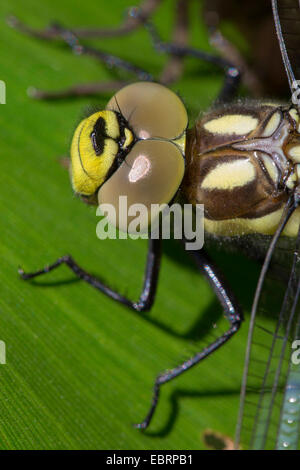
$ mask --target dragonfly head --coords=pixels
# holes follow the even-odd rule
[[[117,227],[124,228],[120,218],[128,224],[127,214],[120,214],[120,196],[126,196],[126,209],[135,204],[143,204],[148,211],[143,224],[147,227],[151,222],[151,204],[168,204],[177,192],[183,178],[185,167],[184,153],[185,149],[185,135],[188,121],[186,109],[178,96],[172,91],[160,84],[149,82],[139,82],[124,87],[111,98],[105,110],[95,112],[80,122],[74,133],[71,148],[71,180],[74,191],[87,202],[113,205],[117,214],[121,215],[116,222]]]

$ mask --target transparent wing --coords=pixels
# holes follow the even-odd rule
[[[296,89],[300,90],[300,82],[298,85],[297,80],[300,80],[300,56],[299,52],[300,48],[300,9],[299,0],[272,0],[273,13],[277,35],[282,56],[290,87],[292,94]]]
[[[280,423],[277,436],[276,449],[280,450],[291,449],[299,449],[300,421],[300,376],[299,353],[295,350],[295,358],[292,353],[287,377],[281,412]],[[295,297],[296,318],[294,340],[292,344],[292,349],[299,348],[300,340],[300,326],[299,315],[297,318],[297,309],[299,309],[298,300],[300,287],[298,282],[298,288]]]
[[[300,233],[291,246],[292,253],[288,281],[285,275],[281,277],[277,260],[276,276],[272,267],[272,257],[276,256],[277,244],[281,231],[295,208],[287,207],[285,215],[270,245],[259,281],[252,310],[247,349],[241,397],[240,411],[237,429],[237,444],[243,448],[258,449],[299,448],[300,398],[300,365],[295,364],[291,361],[293,352],[292,346],[294,341],[299,339],[300,307],[299,297],[300,289]]]

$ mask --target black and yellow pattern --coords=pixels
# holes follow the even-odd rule
[[[71,146],[71,178],[74,191],[88,203],[113,205],[119,216],[120,196],[127,196],[127,207],[136,204],[144,204],[152,218],[151,204],[168,204],[177,192],[184,176],[185,166],[184,158],[186,129],[188,121],[186,110],[181,100],[176,94],[160,84],[147,82],[139,82],[123,88],[109,101],[106,110],[94,113],[82,121],[76,129]],[[116,221],[111,221],[125,231],[131,218],[125,213]],[[146,217],[144,224],[145,228],[150,224],[152,219]]]
[[[299,176],[300,149],[299,116],[295,108],[271,104],[250,103],[237,104],[213,110],[197,122],[195,127],[189,134],[186,153],[187,167],[183,185],[183,191],[188,201],[194,204],[200,203],[204,204],[205,214],[205,227],[207,231],[216,235],[232,236],[252,233],[273,234],[277,227],[290,191],[294,189],[298,182]],[[299,227],[300,213],[298,208],[291,218],[285,229],[284,234],[290,236],[296,236]]]
[[[75,130],[71,146],[71,161],[72,165],[71,174],[72,185],[75,192],[83,196],[92,196],[104,181],[120,152],[129,148],[133,141],[133,135],[130,129],[125,126],[121,117],[117,112],[105,110],[94,113],[82,121]]]

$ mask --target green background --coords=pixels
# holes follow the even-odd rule
[[[164,369],[171,368],[191,356],[226,327],[221,309],[208,285],[173,241],[166,242],[156,302],[150,313],[138,315],[115,303],[83,282],[78,281],[65,266],[33,283],[25,283],[18,278],[17,269],[20,264],[26,270],[37,269],[68,252],[85,268],[132,298],[137,298],[142,281],[147,242],[142,240],[97,240],[95,230],[98,219],[94,208],[86,206],[72,194],[67,170],[59,163],[59,157],[68,153],[71,136],[83,108],[92,102],[104,106],[109,96],[52,102],[38,102],[29,98],[25,92],[30,85],[48,89],[58,89],[78,83],[114,78],[115,74],[88,57],[76,57],[64,46],[27,37],[7,26],[4,18],[13,13],[34,27],[42,27],[55,19],[67,26],[111,26],[120,24],[124,10],[133,2],[117,1],[29,0],[25,2],[2,0],[0,7],[1,78],[7,85],[7,104],[1,106],[0,119],[1,138],[0,153],[1,194],[0,199],[1,228],[0,261],[0,337],[7,345],[7,365],[0,365],[0,449],[204,449],[203,431],[212,429],[233,438],[238,409],[239,394],[248,321],[237,336],[203,363],[175,381],[163,387],[159,406],[149,429],[142,433],[132,427],[132,423],[142,420],[148,410],[155,376]],[[186,61],[184,78],[172,88],[183,96],[191,117],[210,106],[223,81],[222,74],[213,67],[191,59]],[[146,32],[142,30],[121,39],[92,40],[88,42],[116,54],[158,74],[167,57],[154,52]],[[216,252],[215,256],[248,312],[258,272],[257,266],[241,257]],[[192,12],[191,44],[210,51],[207,34],[195,1]],[[164,38],[169,38],[174,18],[174,1],[165,2],[153,18]]]

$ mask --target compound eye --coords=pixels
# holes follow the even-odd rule
[[[156,137],[156,138],[175,139],[182,135],[186,128],[188,123],[188,118],[186,110],[180,98],[173,92],[164,86],[156,83],[146,82],[138,82],[127,86],[118,91],[110,100],[107,106],[107,109],[121,112],[126,119],[138,138],[145,139]]]
[[[151,140],[137,142],[120,167],[102,186],[98,192],[98,198],[99,204],[110,204],[115,208],[116,219],[111,218],[109,211],[107,217],[110,222],[124,232],[131,231],[128,226],[133,219],[138,217],[140,222],[140,230],[145,230],[157,216],[159,210],[152,207],[152,214],[151,211],[151,204],[166,204],[170,202],[180,186],[184,173],[184,159],[178,147],[169,141]],[[143,204],[147,210],[142,212],[137,208],[129,209],[132,204]],[[126,196],[127,199],[124,205],[124,200],[119,199],[120,196]]]

